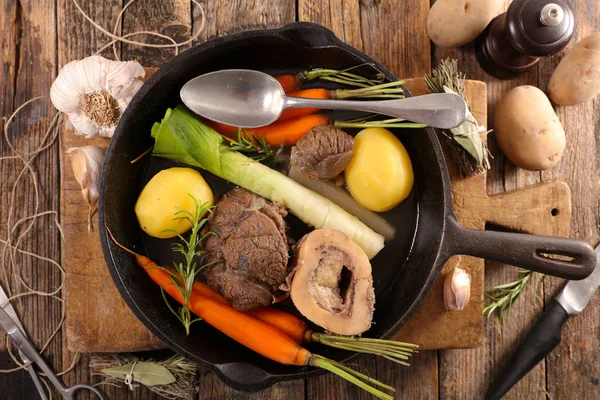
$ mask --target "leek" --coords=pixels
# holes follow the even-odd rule
[[[371,260],[384,246],[384,237],[371,229],[357,218],[326,198],[308,189],[284,175],[226,146],[221,135],[200,121],[184,105],[180,105],[167,111],[163,120],[152,127],[152,136],[155,140],[153,155],[173,160],[204,169],[219,177],[251,191],[274,202],[282,202],[287,209],[305,223],[318,229],[336,229],[341,231],[362,248]]]

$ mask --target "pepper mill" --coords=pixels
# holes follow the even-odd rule
[[[475,49],[478,62],[487,73],[499,79],[514,79],[521,73],[531,68],[539,62],[540,57],[546,57],[556,54],[565,48],[571,39],[574,31],[574,16],[572,7],[568,0],[514,0],[506,12],[493,19],[485,30],[475,41]]]

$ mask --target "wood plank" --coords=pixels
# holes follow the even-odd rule
[[[61,66],[72,60],[80,59],[93,54],[99,49],[109,42],[109,38],[95,30],[76,9],[71,0],[57,0],[58,4],[57,14],[58,20],[57,30],[58,34],[58,62]],[[89,16],[106,29],[112,32],[115,23],[122,6],[122,0],[96,0],[94,1],[80,1],[82,8]],[[158,399],[159,397],[143,387],[131,392],[126,386],[119,387],[103,386],[102,390],[108,398],[133,399]],[[88,363],[90,358],[89,354],[82,354],[76,368],[62,378],[65,384],[99,382],[98,378],[91,379]],[[63,337],[63,345],[65,350],[63,354],[63,369],[70,365],[74,354],[67,351],[67,344],[66,337]],[[64,167],[63,175],[72,173],[68,162]],[[111,50],[101,54],[108,58],[113,58]],[[81,398],[86,399],[93,398],[87,393],[82,393]],[[62,145],[70,145],[71,141],[67,140]],[[76,187],[69,188],[76,192]]]
[[[191,32],[191,12],[189,0],[173,0],[169,1],[157,0],[147,0],[133,3],[124,14],[123,23],[123,32],[127,33],[148,30],[172,37],[176,42],[180,43],[190,38]],[[122,55],[123,60],[134,60],[139,62],[145,67],[159,67],[174,56],[175,52],[173,48],[149,48],[136,45],[123,44]],[[171,44],[168,40],[145,35],[132,37],[132,39],[149,43]],[[190,45],[180,47],[180,52],[190,47]],[[124,5],[128,2],[124,1]]]
[[[24,102],[37,96],[46,95],[56,70],[56,36],[55,1],[4,0],[2,4],[1,30],[7,34],[2,37],[3,47],[3,73],[0,77],[2,115],[9,115]],[[35,193],[28,172],[24,175],[17,187],[15,205],[9,196],[17,176],[23,167],[21,162],[9,160],[1,162],[0,179],[0,235],[3,239],[7,236],[8,210],[11,205],[15,206],[12,223],[34,213]],[[36,102],[23,110],[15,120],[8,134],[10,140],[20,153],[31,153],[39,146],[55,113],[49,101],[43,100]],[[58,322],[61,306],[58,301],[48,298],[30,296],[13,301],[32,342],[39,347],[50,337]],[[58,210],[59,173],[56,163],[58,155],[58,142],[39,156],[34,164],[39,182],[39,210]],[[24,238],[19,248],[56,260],[60,258],[59,235],[47,218],[40,218]],[[28,285],[39,290],[52,291],[60,284],[60,272],[47,263],[27,256],[19,256],[16,261],[18,268]],[[60,368],[62,351],[60,338],[51,343],[44,356],[51,367]],[[13,384],[10,375],[2,374],[0,378],[0,387],[9,387]],[[0,156],[12,155],[3,137],[0,141]],[[24,232],[22,224],[16,235]],[[6,289],[8,282],[1,282]],[[14,281],[10,287],[16,288]],[[0,346],[4,350],[4,342]]]
[[[69,157],[67,153],[69,148],[90,145],[108,148],[109,138],[97,137],[89,139],[75,134],[72,128],[62,128],[61,143],[61,164],[63,168],[61,194],[61,219],[64,236],[64,243],[62,247],[62,259],[66,274],[63,294],[66,308],[65,333],[68,350],[82,352],[127,352],[157,349],[167,347],[149,331],[132,312],[119,293],[108,271],[100,243],[97,218],[93,217],[92,232],[88,231],[87,221],[88,215],[88,206],[81,194],[81,189],[73,174]],[[116,321],[128,321],[128,324],[106,324],[106,315]],[[146,69],[146,80],[156,69]]]
[[[365,52],[379,61],[400,78],[422,77],[425,73],[430,71],[430,43],[426,32],[425,23],[429,5],[427,0],[414,0],[410,1],[400,0],[372,0],[366,1],[352,0],[348,1],[330,0],[298,0],[299,20],[318,23],[329,28],[340,38],[349,44]],[[417,52],[406,50],[418,48]]]
[[[425,21],[429,6],[428,0],[416,0],[410,1],[394,0],[370,1],[298,0],[299,20],[319,23],[333,30],[336,35],[348,43],[380,61],[395,74],[401,78],[420,77],[429,72],[431,64],[429,48],[430,44],[425,29]],[[410,398],[429,399],[437,398],[438,388],[437,354],[433,352],[424,352],[417,355],[410,368],[404,368],[387,361],[374,359],[367,357],[358,362],[360,368],[364,368],[375,378],[397,388],[398,393],[410,393]],[[310,399],[314,398],[341,399],[370,398],[368,394],[337,377],[328,374],[323,376],[307,379],[306,396]],[[418,49],[418,52],[407,51],[407,49]]]
[[[484,264],[481,259],[467,256],[454,256],[447,262],[437,280],[419,308],[407,323],[394,337],[395,340],[416,343],[424,350],[433,350],[449,348],[471,348],[480,346],[483,339],[483,321],[482,317],[483,299]],[[448,164],[449,173],[452,183],[452,192],[455,213],[459,222],[471,229],[484,229],[489,216],[486,211],[493,199],[486,195],[486,173],[463,179],[452,161],[449,147],[442,133],[438,133]],[[456,267],[464,269],[471,275],[471,298],[467,307],[459,312],[448,311],[444,308],[443,297],[444,278]],[[466,98],[472,106],[471,110],[476,119],[483,125],[487,119],[486,94],[486,86],[483,82],[467,80],[464,89]],[[404,81],[412,95],[422,95],[429,91],[423,78],[413,78]],[[460,336],[455,335],[457,331],[461,332]]]
[[[246,30],[270,28],[275,28],[296,21],[296,4],[294,0],[272,0],[267,2],[260,0],[232,0],[228,1],[212,0],[203,0],[202,3],[207,17],[205,29],[200,35],[195,43],[203,42],[208,39]],[[200,26],[201,19],[198,7],[193,7],[193,31],[195,35]]]
[[[563,158],[551,172],[552,176],[567,180],[570,184],[573,196],[572,209],[572,225],[571,236],[585,240],[596,246],[600,237],[600,103],[597,99],[593,102],[573,107],[556,107],[557,114],[565,129],[567,137],[567,146]],[[585,399],[600,398],[600,334],[600,296],[596,295],[581,315],[568,321],[563,329],[562,343],[546,360],[547,392],[552,399],[568,398],[577,399]],[[600,13],[599,2],[594,0],[573,2],[577,26],[571,47],[580,40],[600,29]],[[562,57],[554,57],[543,62],[538,68],[538,85],[542,90],[546,89],[552,73]],[[545,283],[546,305],[562,286],[561,280],[552,280]]]

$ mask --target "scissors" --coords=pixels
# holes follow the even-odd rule
[[[64,399],[73,400],[76,392],[82,390],[88,390],[94,393],[100,400],[105,400],[99,390],[89,385],[81,384],[66,388],[43,359],[28,339],[12,305],[11,304],[7,295],[0,285],[0,324],[6,331],[19,350],[19,355],[24,363],[30,363],[27,368],[40,395],[41,399],[47,400],[47,396],[34,367],[35,363],[46,375],[50,381],[60,393]]]

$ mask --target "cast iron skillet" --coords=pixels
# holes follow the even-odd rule
[[[261,390],[281,380],[305,378],[320,372],[312,368],[286,367],[270,361],[244,348],[205,324],[197,323],[187,338],[180,324],[168,310],[157,287],[135,263],[132,257],[109,241],[103,227],[107,225],[122,243],[164,265],[173,262],[168,241],[152,239],[142,233],[132,210],[143,184],[158,171],[176,163],[149,157],[132,165],[130,161],[151,145],[150,130],[153,123],[161,119],[166,109],[179,104],[179,90],[186,81],[206,72],[230,68],[243,68],[272,71],[296,71],[313,67],[344,68],[370,62],[391,81],[396,78],[379,63],[336,38],[332,32],[320,26],[307,23],[295,23],[279,29],[246,32],[212,40],[186,51],[163,66],[140,90],[123,115],[106,155],[102,178],[99,212],[101,242],[110,272],[123,298],[142,322],[168,346],[187,357],[214,370],[227,384],[239,390]],[[388,339],[403,325],[420,304],[448,258],[454,254],[469,254],[572,279],[581,279],[590,274],[595,264],[595,254],[589,245],[580,241],[512,233],[468,230],[459,225],[453,213],[449,177],[440,145],[433,129],[395,131],[411,155],[415,174],[415,187],[409,199],[385,217],[397,227],[397,236],[372,261],[377,302],[373,325],[365,336]],[[336,360],[347,361],[352,357],[348,352],[318,347],[312,350]],[[230,189],[231,185],[202,172],[218,196]],[[295,218],[288,217],[292,237],[296,239],[309,230]],[[572,257],[571,262],[544,258],[541,253],[559,254]]]

